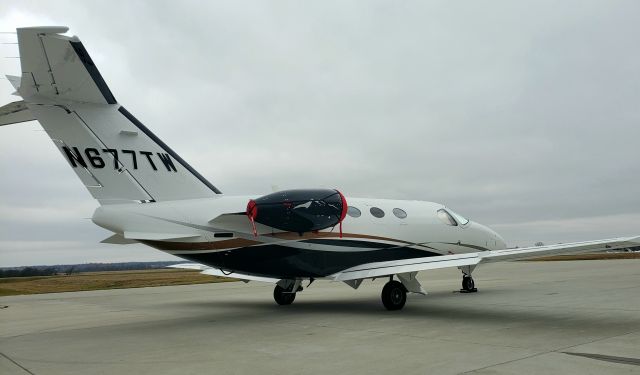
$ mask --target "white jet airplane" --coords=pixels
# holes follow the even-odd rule
[[[116,100],[80,40],[75,36],[65,36],[68,27],[31,27],[17,29],[22,77],[6,76],[23,100],[0,107],[0,125],[38,120],[90,193],[100,204],[92,218],[94,223],[115,233],[102,242],[116,244],[142,243],[193,262],[174,267],[201,270],[204,274],[275,283],[274,300],[281,305],[291,304],[302,289],[301,282],[319,279],[342,281],[357,290],[364,279],[389,278],[382,291],[382,302],[388,310],[399,310],[405,305],[407,292],[426,294],[415,275],[420,271],[457,266],[462,272],[462,291],[476,291],[471,273],[478,264],[532,257],[639,246],[640,236],[525,248],[507,249],[504,240],[489,228],[467,219],[441,204],[418,201],[348,198],[335,189],[307,189],[280,191],[259,197],[224,195],[120,104]]]

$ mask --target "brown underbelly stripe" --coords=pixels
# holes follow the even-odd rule
[[[241,247],[246,247],[254,245],[262,244],[262,242],[237,238],[238,239],[234,239],[206,242],[179,242],[163,241],[145,240],[141,242],[152,247],[163,250],[222,250]]]
[[[181,242],[165,241],[145,240],[141,242],[149,246],[162,250],[222,250],[266,244],[257,240],[252,240],[237,238],[232,239],[208,242]],[[260,235],[263,236],[292,241],[325,238],[339,238],[339,234],[323,232],[319,233],[306,233],[301,236],[296,233],[287,232],[283,233],[277,233],[265,235]],[[410,242],[391,238],[349,233],[344,233],[342,238],[378,240],[394,242],[409,245],[413,245],[422,246]]]

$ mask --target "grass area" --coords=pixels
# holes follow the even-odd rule
[[[624,253],[606,253],[586,254],[564,255],[559,255],[542,257],[536,258],[526,259],[523,261],[562,261],[585,260],[598,260],[621,259],[640,259],[640,252],[626,252]]]
[[[145,287],[210,283],[236,281],[235,279],[204,275],[200,274],[199,271],[189,270],[159,269],[157,270],[125,271],[91,272],[68,275],[24,277],[8,278],[0,278],[0,296],[65,292]],[[640,259],[640,252],[633,253],[605,253],[549,256],[529,259],[523,261],[561,261],[584,260],[629,259]]]
[[[93,272],[65,275],[6,278],[0,278],[0,296],[80,291],[144,287],[209,283],[235,281],[234,279],[199,274],[199,271],[185,270],[159,269],[161,270]]]

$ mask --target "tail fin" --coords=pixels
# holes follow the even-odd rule
[[[19,85],[15,78],[10,80],[24,101],[12,103],[0,109],[0,125],[37,119],[89,191],[102,204],[162,201],[211,197],[222,193],[211,184],[123,107],[118,103],[79,39],[62,35],[69,28],[63,27],[17,28],[22,74]]]

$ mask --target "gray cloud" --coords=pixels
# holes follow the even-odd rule
[[[636,142],[640,135],[640,86],[637,15],[640,5],[635,1],[495,2],[488,3],[412,2],[123,2],[24,2],[0,5],[0,23],[6,29],[27,24],[64,24],[82,38],[117,99],[226,194],[268,192],[272,183],[282,188],[334,186],[353,196],[429,200],[445,203],[473,219],[493,226],[513,244],[577,240],[637,233],[639,165]],[[0,264],[101,260],[136,259],[168,256],[142,247],[95,245],[109,234],[81,218],[91,216],[95,205],[36,124],[0,128],[0,227]],[[0,100],[15,100],[7,81],[0,81]],[[2,73],[19,72],[16,59],[2,61]],[[38,253],[49,240],[57,251]],[[4,45],[5,56],[17,52]],[[72,249],[62,250],[72,240]]]

